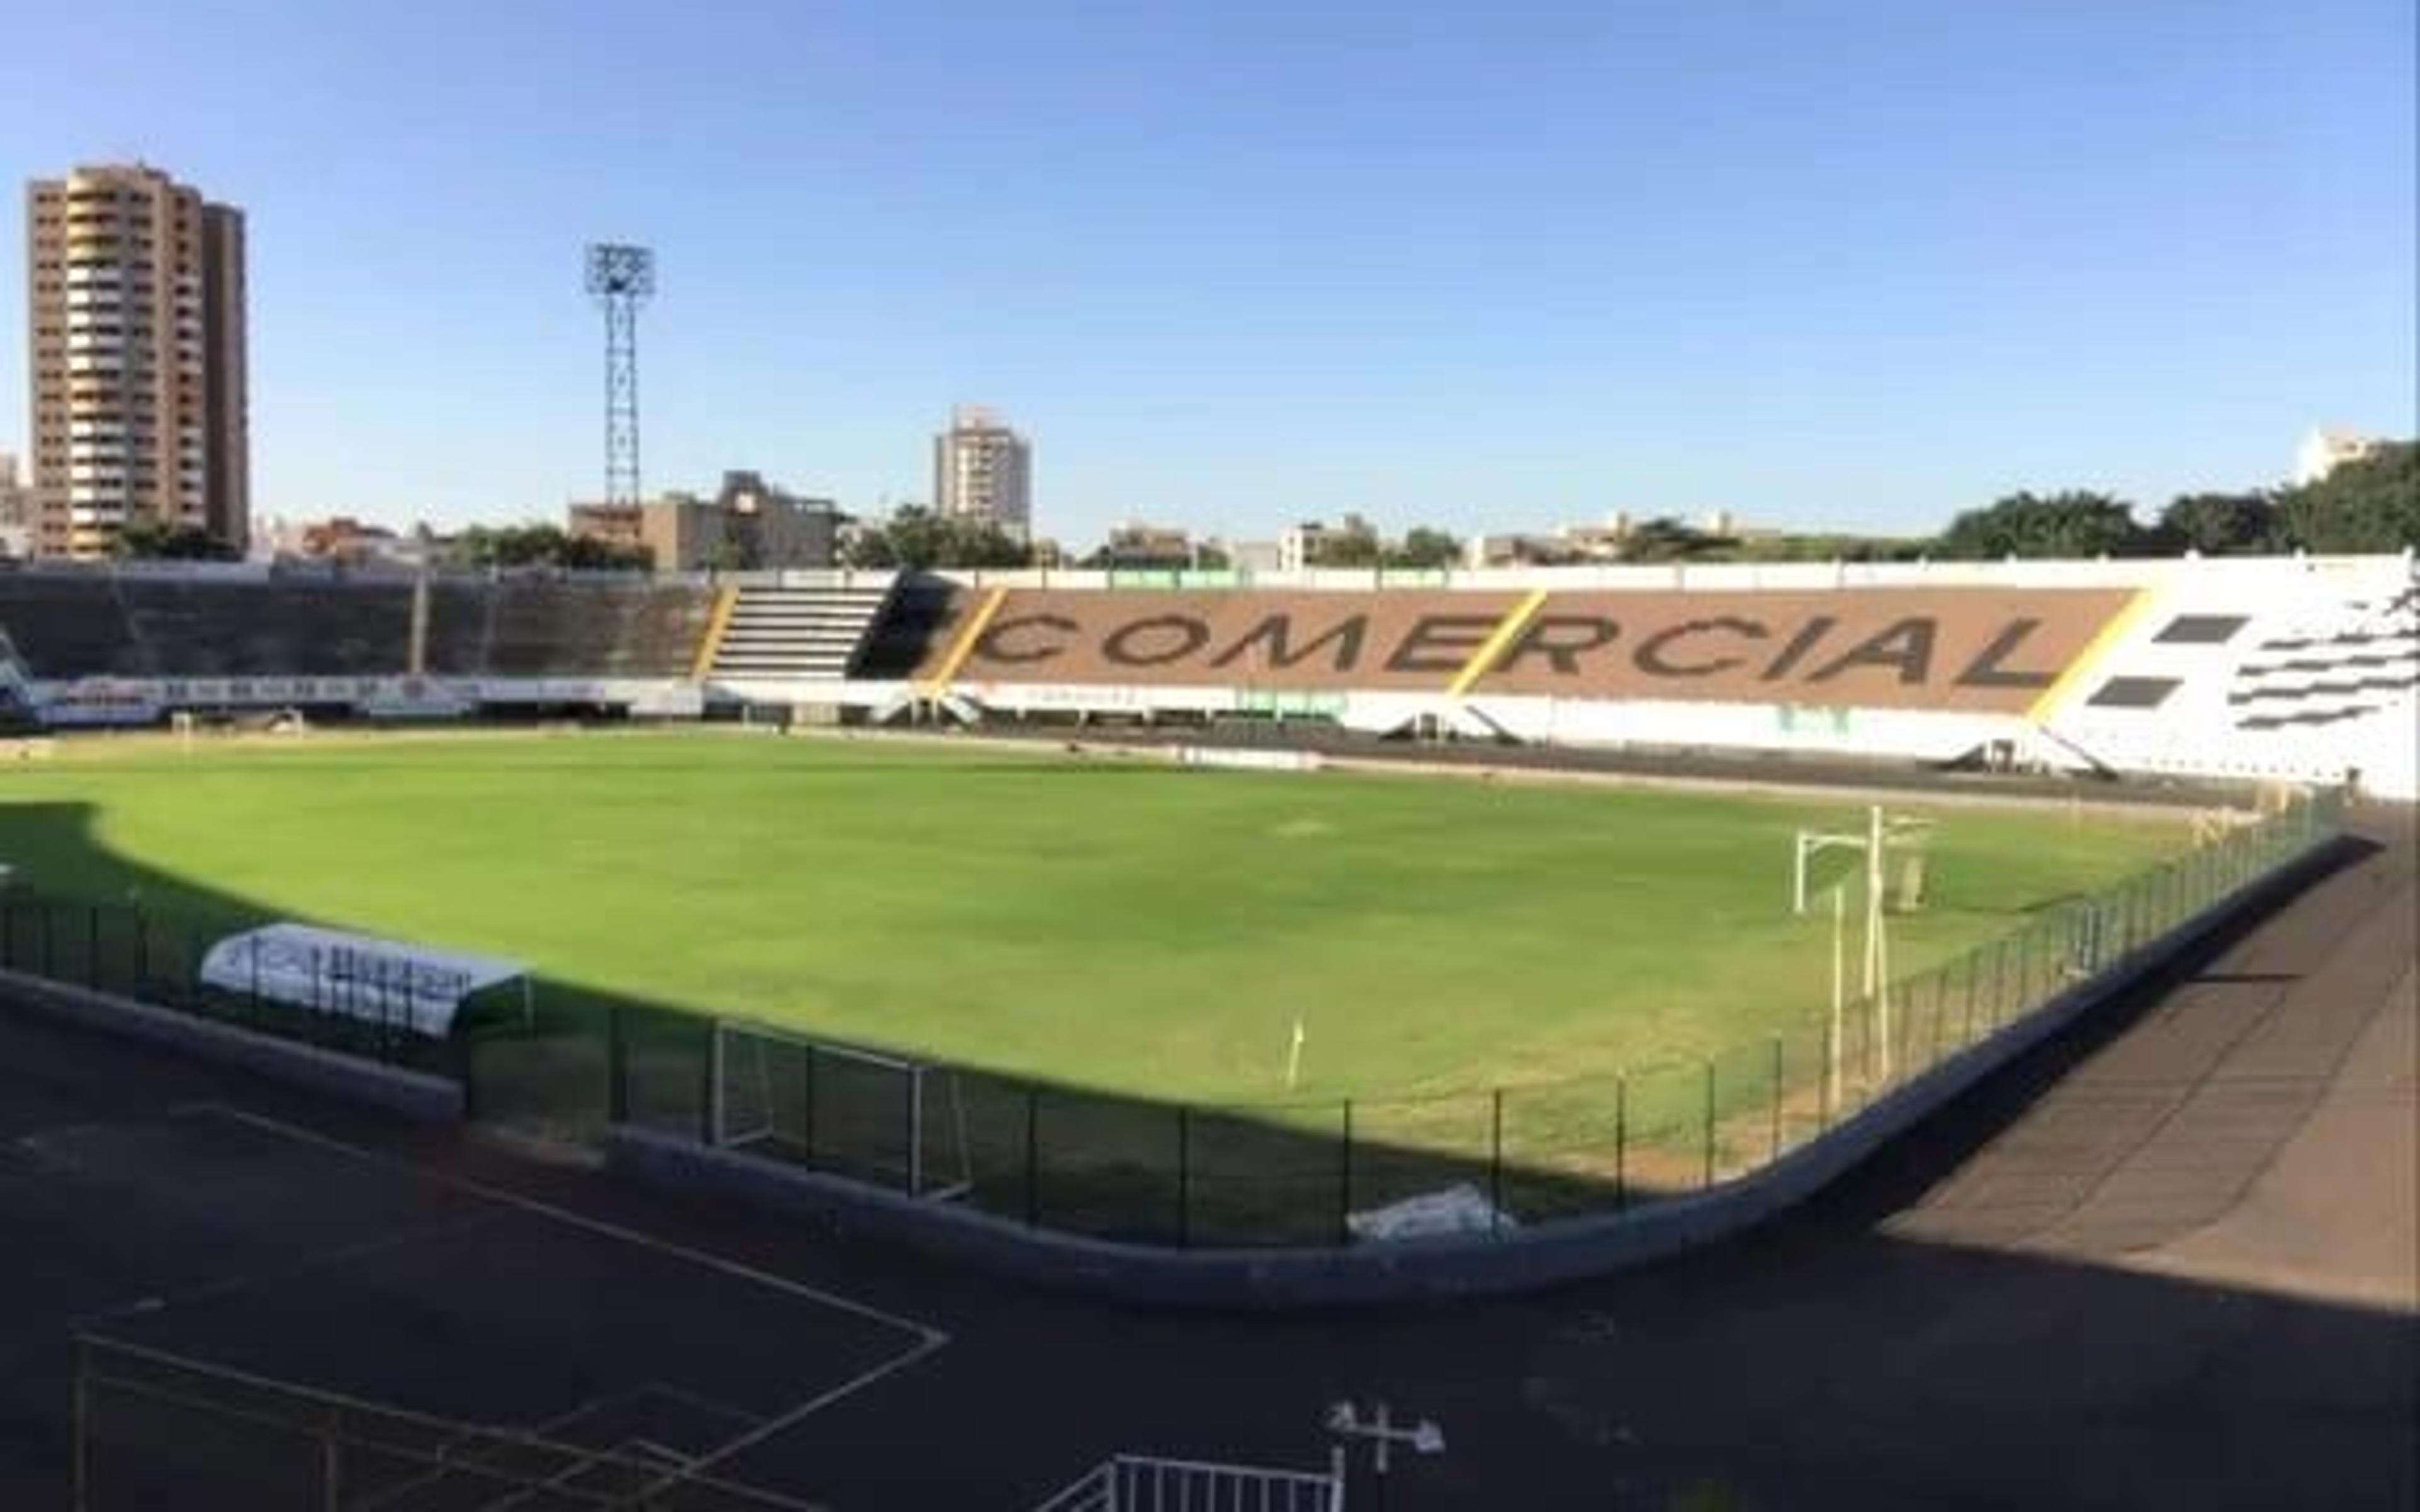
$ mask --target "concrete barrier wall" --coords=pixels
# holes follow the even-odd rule
[[[875,1238],[1036,1283],[1152,1304],[1263,1309],[1513,1292],[1599,1275],[1668,1257],[1739,1233],[1806,1199],[1993,1072],[2174,963],[2227,926],[2273,907],[2337,862],[2347,842],[2332,839],[2243,888],[1989,1038],[1941,1062],[1823,1134],[1759,1170],[1711,1190],[1626,1211],[1558,1222],[1496,1238],[1453,1238],[1323,1249],[1171,1250],[1054,1232],[961,1206],[933,1202],[639,1127],[616,1128],[610,1148],[614,1166],[642,1181],[689,1193],[706,1191],[803,1218],[829,1231]]]
[[[146,1043],[244,1070],[290,1086],[389,1111],[418,1122],[458,1122],[465,1115],[464,1088],[452,1079],[381,1064],[121,997],[13,972],[0,971],[0,1001],[85,1029]]]

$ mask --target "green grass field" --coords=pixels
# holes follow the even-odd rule
[[[1808,1022],[1828,998],[1829,920],[1789,913],[1791,835],[1799,825],[1854,826],[1862,813],[1852,802],[1373,775],[1213,772],[986,748],[636,733],[536,737],[315,738],[294,746],[90,741],[0,773],[0,854],[23,888],[229,919],[272,913],[528,961],[552,984],[785,1025],[963,1063],[1171,1101],[1279,1100],[1292,1025],[1308,1026],[1300,1099],[1543,1083],[1717,1053]],[[2184,846],[2170,819],[1944,807],[1931,849],[1930,906],[1898,922],[1895,965],[1910,971],[2011,930],[2046,904],[2107,887]]]

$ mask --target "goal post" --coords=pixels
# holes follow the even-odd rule
[[[741,1149],[935,1200],[962,1198],[972,1187],[964,1094],[957,1072],[948,1067],[749,1024],[716,1021],[710,1053],[707,1134],[716,1148]]]

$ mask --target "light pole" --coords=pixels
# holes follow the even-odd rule
[[[1363,1417],[1350,1399],[1331,1404],[1326,1425],[1329,1431],[1343,1439],[1367,1441],[1373,1444],[1373,1501],[1379,1512],[1384,1512],[1387,1486],[1394,1446],[1401,1443],[1419,1455],[1441,1455],[1447,1447],[1442,1430],[1433,1420],[1422,1418],[1408,1426],[1397,1426],[1388,1402],[1376,1400],[1369,1416]]]

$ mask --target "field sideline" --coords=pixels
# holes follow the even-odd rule
[[[1835,793],[1767,797],[1327,772],[1311,776],[1181,770],[1146,762],[1073,763],[1052,751],[673,734],[270,742],[64,742],[54,760],[0,769],[0,860],[39,891],[221,918],[296,917],[530,961],[551,983],[757,1019],[1063,1083],[1206,1103],[1280,1099],[1292,1024],[1307,1025],[1300,1098],[1454,1089],[1549,1081],[1720,1052],[1806,1023],[1828,993],[1829,923],[1788,913],[1790,835],[1799,825],[1854,826],[1863,810]],[[1930,908],[1899,923],[1894,965],[1911,971],[2012,929],[2032,909],[2108,886],[2185,845],[2181,815],[1932,807],[1912,798],[1903,810],[1939,817]]]

